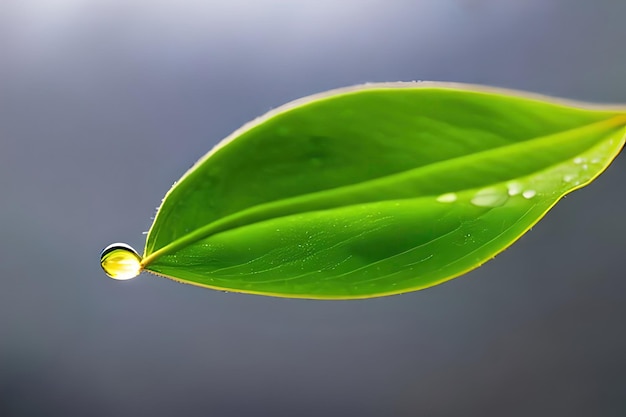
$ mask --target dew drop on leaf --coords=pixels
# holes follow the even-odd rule
[[[447,193],[439,196],[436,200],[439,202],[445,203],[449,203],[453,202],[457,200],[457,195],[454,193]]]
[[[517,182],[512,182],[507,185],[508,193],[509,196],[514,196],[520,194],[523,190],[523,186],[521,183]]]
[[[481,190],[477,192],[473,198],[471,199],[471,203],[477,206],[482,207],[497,207],[503,205],[507,201],[508,197],[508,193],[502,190],[495,188],[490,187]]]
[[[101,266],[108,276],[114,279],[121,280],[127,280],[135,277],[141,273],[141,258],[137,252],[129,245],[122,243],[115,243],[106,247],[101,254]]]

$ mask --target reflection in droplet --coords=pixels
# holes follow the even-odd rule
[[[449,203],[453,202],[457,200],[457,195],[454,193],[447,193],[439,196],[436,200],[439,202],[445,203]]]
[[[508,199],[508,194],[503,190],[495,188],[486,188],[477,192],[475,196],[471,199],[471,203],[477,206],[484,207],[496,207],[501,205],[505,203]]]
[[[517,195],[521,193],[523,189],[523,185],[521,183],[517,182],[512,182],[508,184],[507,183],[508,192],[508,196],[513,196]]]
[[[141,258],[135,250],[129,245],[122,243],[115,243],[105,248],[101,254],[101,265],[103,269],[109,277],[119,280],[127,280],[135,277],[141,273]]]
[[[524,198],[529,199],[534,198],[532,197],[536,196],[536,192],[537,191],[533,190],[528,189],[530,190],[525,190],[522,194]]]

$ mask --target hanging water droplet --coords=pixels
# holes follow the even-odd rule
[[[536,192],[537,191],[533,190],[528,189],[530,190],[525,190],[522,194],[524,198],[529,199],[534,198],[532,197],[536,196]]]
[[[106,274],[113,279],[122,280],[127,280],[136,277],[141,271],[141,258],[137,252],[129,245],[122,243],[116,243],[108,246],[101,252],[101,265]]]
[[[477,206],[484,207],[496,207],[501,205],[505,203],[508,199],[508,193],[502,190],[495,188],[486,188],[477,192],[473,198],[471,199],[471,203]]]
[[[445,203],[449,203],[453,202],[457,200],[457,195],[454,193],[447,193],[439,196],[436,200],[439,202]]]
[[[508,196],[513,196],[517,195],[521,193],[523,189],[523,185],[521,183],[517,182],[512,182],[508,184],[507,183],[508,192]]]

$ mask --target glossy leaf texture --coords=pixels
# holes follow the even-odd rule
[[[366,298],[413,291],[436,285],[474,269],[508,247],[538,221],[564,195],[591,182],[608,166],[624,145],[626,109],[564,101],[512,91],[457,84],[419,83],[384,83],[340,89],[302,99],[279,108],[239,129],[205,156],[168,191],[148,234],[142,266],[145,270],[183,282],[221,290],[287,297],[330,299]]]

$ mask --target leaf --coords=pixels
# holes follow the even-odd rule
[[[541,219],[562,196],[593,181],[608,166],[624,145],[626,108],[601,107],[515,92],[460,84],[416,83],[367,84],[333,91],[289,103],[248,124],[232,134],[192,167],[168,192],[149,231],[142,263],[143,269],[181,282],[222,290],[287,297],[331,299],[364,298],[408,292],[437,285],[472,270],[504,250]]]

